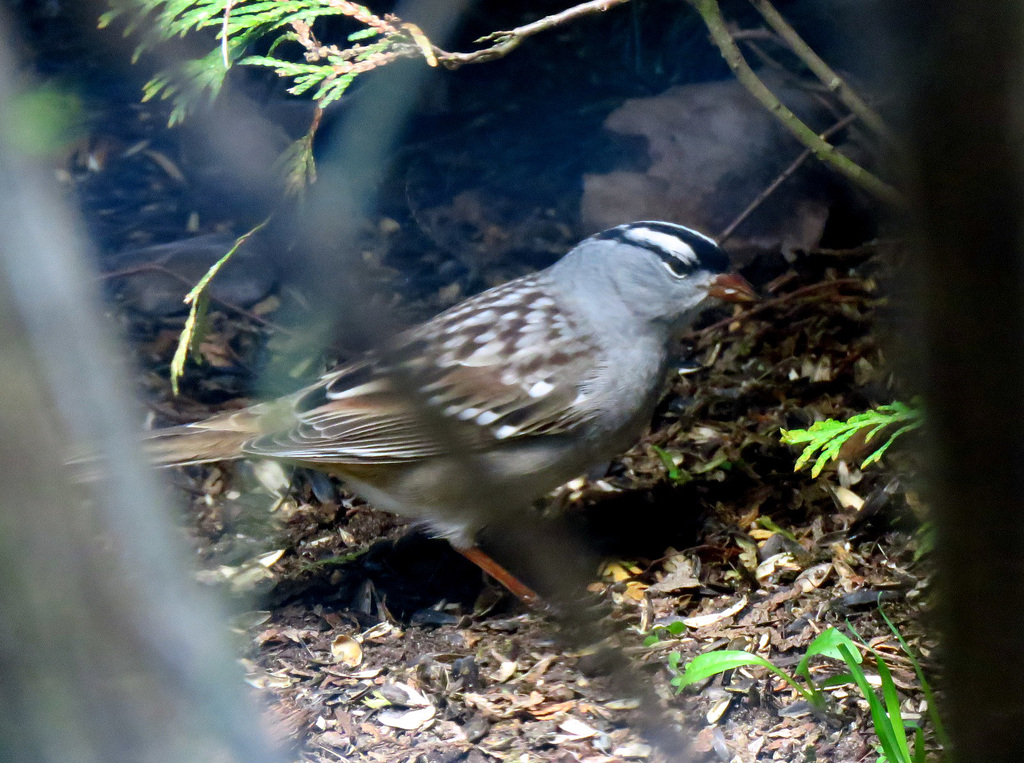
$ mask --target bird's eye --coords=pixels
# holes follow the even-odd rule
[[[692,273],[695,268],[699,266],[699,258],[693,247],[678,235],[644,226],[629,229],[625,234],[624,239],[635,246],[645,249],[658,257],[661,262],[674,278],[681,279]]]
[[[678,279],[684,278],[690,274],[694,268],[695,257],[686,259],[675,255],[673,252],[659,251],[655,253],[657,254],[662,264],[669,272],[674,277]]]

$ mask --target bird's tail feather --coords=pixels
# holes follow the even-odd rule
[[[182,466],[236,459],[243,456],[243,446],[247,441],[260,433],[259,418],[247,409],[192,424],[180,425],[154,431],[143,442],[144,453],[155,466]]]
[[[251,408],[217,416],[200,422],[155,430],[143,438],[140,443],[145,458],[156,467],[185,466],[237,459],[244,456],[243,447],[248,440],[261,433],[259,411]],[[78,483],[91,483],[109,476],[106,463],[94,453],[79,452],[68,459],[66,463],[72,480]]]

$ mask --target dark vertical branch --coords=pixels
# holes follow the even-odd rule
[[[947,699],[950,725],[959,760],[1019,761],[1024,747],[1024,513],[1024,181],[1020,158],[1020,123],[1014,110],[1021,97],[1022,6],[1015,0],[990,0],[981,4],[940,0],[917,5],[918,18],[924,20],[926,47],[913,114],[919,150],[919,195],[925,242],[919,263],[924,279],[929,398],[935,433],[933,496],[939,530]]]

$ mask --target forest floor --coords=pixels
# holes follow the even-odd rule
[[[636,674],[656,691],[667,723],[682,722],[701,761],[875,761],[877,742],[868,705],[851,684],[828,688],[829,708],[816,714],[791,688],[763,668],[739,668],[676,693],[670,663],[722,648],[749,650],[790,671],[816,636],[833,626],[862,639],[865,670],[876,680],[875,653],[884,655],[908,721],[924,718],[925,699],[911,664],[879,613],[879,605],[930,670],[928,537],[912,487],[913,458],[897,452],[863,471],[858,466],[870,449],[855,440],[818,477],[793,469],[800,451],[780,443],[780,431],[857,413],[902,396],[879,338],[891,244],[875,243],[748,263],[744,271],[766,299],[750,312],[712,314],[681,348],[688,372],[674,375],[648,434],[600,475],[584,476],[555,492],[536,510],[590,551],[589,592],[603,603]],[[512,599],[448,546],[392,515],[376,511],[333,479],[268,463],[239,462],[173,471],[168,489],[184,507],[179,523],[194,545],[198,579],[233,602],[239,658],[277,736],[296,761],[367,761],[424,763],[664,761],[638,732],[635,697],[617,695],[590,651],[566,647],[555,617]],[[500,113],[504,138],[483,130],[469,156],[463,146],[497,110],[483,104],[479,123],[464,113],[446,141],[423,138],[405,153],[405,174],[385,192],[385,213],[367,223],[363,247],[377,299],[405,323],[425,318],[475,291],[545,264],[575,243],[579,168],[543,161],[545,171],[576,190],[533,188],[552,201],[540,207],[499,189],[543,186],[516,151],[531,144],[513,112]],[[206,168],[181,131],[167,131],[161,104],[127,105],[124,94],[92,104],[88,138],[56,167],[104,253],[219,231],[245,232],[236,204],[209,199],[225,187],[197,180]],[[277,393],[346,354],[311,345],[300,333],[278,329],[279,318],[303,300],[290,289],[273,290],[240,310],[229,298],[214,303],[208,332],[186,372],[182,397],[171,396],[167,371],[184,315],[140,312],[108,273],[112,318],[126,333],[139,373],[137,388],[156,425],[195,420],[241,403],[268,366],[278,369]],[[815,657],[810,672],[816,681],[844,671],[836,661]],[[480,543],[515,572],[517,565],[485,531]],[[418,190],[440,188],[457,175],[462,189],[426,199]],[[560,156],[579,156],[587,151],[562,146]]]
[[[649,434],[598,478],[580,478],[544,502],[604,557],[589,589],[607,602],[631,660],[663,699],[666,717],[686,721],[702,759],[730,761],[873,761],[875,738],[868,706],[850,685],[831,688],[829,713],[815,715],[794,691],[763,669],[743,668],[675,694],[668,655],[679,652],[681,666],[695,655],[721,648],[752,650],[791,671],[815,636],[832,626],[857,634],[887,659],[909,720],[921,718],[924,700],[912,667],[878,613],[879,604],[918,652],[928,656],[933,645],[922,629],[929,566],[918,559],[928,543],[914,514],[915,497],[886,467],[855,468],[866,451],[853,445],[817,478],[792,470],[798,452],[779,443],[779,432],[825,417],[844,418],[887,396],[888,372],[872,333],[875,293],[870,253],[859,252],[852,267],[830,252],[787,280],[765,310],[694,338],[693,372],[676,377]],[[481,579],[480,573],[442,542],[424,537],[399,519],[376,511],[338,485],[268,467],[232,466],[183,474],[195,498],[189,518],[205,581],[262,603],[237,621],[248,678],[281,720],[280,731],[304,761],[575,761],[660,760],[632,729],[630,697],[617,697],[583,654],[565,651],[556,623]],[[811,663],[815,681],[843,671],[837,662],[819,658]],[[689,624],[680,636],[661,629],[678,620]],[[646,634],[660,633],[657,643],[643,647]],[[864,650],[869,675],[875,658]]]

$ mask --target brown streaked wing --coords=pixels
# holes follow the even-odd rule
[[[476,449],[502,441],[569,430],[586,420],[588,381],[596,369],[595,347],[580,339],[576,325],[560,310],[537,276],[528,276],[474,297],[399,336],[394,348],[324,376],[319,383],[294,396],[294,425],[251,441],[245,449],[252,454],[323,463],[394,463],[420,459],[445,453],[454,436],[461,446]],[[424,413],[402,393],[412,385]],[[454,429],[446,433],[436,430],[446,420]]]

